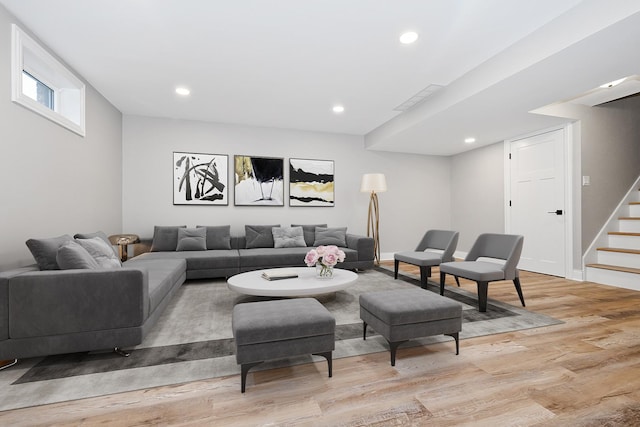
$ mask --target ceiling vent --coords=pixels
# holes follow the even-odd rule
[[[619,84],[608,87],[600,87],[587,92],[575,98],[569,100],[566,102],[573,104],[586,105],[591,107],[609,102],[631,96],[640,93],[640,75],[634,75],[626,78]]]
[[[425,101],[425,99],[444,87],[444,86],[433,84],[431,84],[392,110],[397,111],[404,112],[420,104]]]

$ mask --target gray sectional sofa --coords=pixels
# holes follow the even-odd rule
[[[313,224],[288,227],[284,228],[302,228],[302,239],[279,247],[273,237],[273,228],[283,228],[278,225],[245,225],[245,236],[230,236],[229,226],[199,227],[206,230],[204,239],[207,247],[201,246],[196,249],[178,250],[180,229],[187,230],[185,226],[155,227],[153,242],[150,251],[133,258],[146,260],[185,259],[187,264],[187,279],[227,277],[240,273],[264,268],[305,266],[304,257],[311,248],[323,244],[335,244],[341,248],[346,256],[344,262],[337,265],[338,268],[351,269],[370,269],[374,264],[373,238],[346,233],[346,228],[327,228],[326,224]],[[316,228],[320,229],[326,235],[316,238]]]
[[[104,258],[97,258],[98,266],[90,259],[78,259],[79,250],[76,243],[102,245],[112,250],[105,235],[99,232],[86,235],[76,235],[76,241],[67,235],[52,239],[41,239],[38,246],[30,247],[38,265],[0,272],[0,359],[24,358],[65,353],[132,347],[141,343],[144,337],[155,324],[175,293],[186,279],[227,277],[241,272],[264,268],[296,266],[304,266],[304,255],[315,242],[315,225],[304,225],[304,248],[299,237],[286,237],[284,247],[279,247],[273,238],[269,241],[267,232],[278,226],[246,226],[246,236],[231,237],[228,232],[229,227],[206,227],[205,246],[201,246],[202,231],[180,227],[155,227],[151,251],[135,257],[113,268],[115,256],[103,253]],[[352,269],[366,269],[374,266],[373,239],[346,233],[345,229],[325,229],[331,239],[335,233],[344,240],[345,261],[337,267]],[[60,257],[64,250],[74,250],[72,258]],[[287,241],[295,241],[298,247]]]

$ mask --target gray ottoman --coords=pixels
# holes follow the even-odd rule
[[[335,319],[323,305],[313,298],[291,299],[237,304],[232,311],[232,327],[236,348],[236,360],[241,366],[241,391],[245,393],[246,379],[249,369],[268,360],[308,354],[313,354],[325,357],[328,363],[328,376],[332,377],[332,352],[335,348]]]
[[[363,337],[366,341],[366,333],[367,325],[371,325],[373,329],[382,335],[389,342],[391,355],[391,365],[395,366],[396,351],[399,345],[408,340],[415,338],[442,334],[454,337],[456,344],[456,354],[459,354],[459,335],[462,323],[462,307],[459,303],[426,290],[420,289],[395,290],[365,293],[360,296],[360,316],[364,323],[363,328]]]

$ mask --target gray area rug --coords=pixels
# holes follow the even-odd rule
[[[139,389],[238,374],[240,370],[235,361],[231,325],[231,311],[235,304],[266,299],[259,297],[247,297],[228,290],[224,280],[189,281],[183,285],[143,343],[132,350],[130,357],[126,358],[110,353],[75,353],[20,361],[19,365],[0,373],[0,410],[4,410],[109,394]],[[333,357],[338,358],[389,350],[386,341],[369,328],[366,342],[362,338],[362,322],[359,317],[359,294],[375,290],[413,288],[420,285],[417,277],[402,275],[395,281],[392,272],[383,268],[359,272],[357,282],[346,290],[318,298],[336,318],[336,348]],[[487,313],[477,312],[477,296],[462,289],[448,286],[445,295],[463,304],[463,322],[461,339],[557,324],[561,322],[553,318],[489,299]],[[312,355],[267,363],[253,369],[269,369],[290,364],[307,363],[324,359]],[[424,345],[450,340],[454,352],[454,343],[451,337],[437,336],[412,341],[402,346]],[[439,292],[439,286],[431,281],[428,286],[429,291]]]

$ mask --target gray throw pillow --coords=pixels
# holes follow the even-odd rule
[[[97,262],[86,249],[84,249],[81,245],[74,241],[68,241],[61,246],[57,251],[56,260],[59,268],[63,270],[74,269],[96,269],[101,268]]]
[[[203,226],[197,225],[198,228],[202,227],[206,229],[206,248],[210,250],[221,249],[225,249],[230,250],[231,246],[230,225],[220,226]]]
[[[339,247],[346,247],[346,233],[347,227],[333,228],[316,227],[315,233],[315,237],[314,246],[325,245],[335,245]]]
[[[180,228],[178,231],[178,241],[176,251],[203,251],[207,249],[206,240],[206,228]]]
[[[73,240],[70,235],[64,235],[52,238],[40,239],[30,239],[25,242],[31,252],[40,270],[56,270],[60,269],[57,263],[56,258],[58,249],[65,243]]]
[[[280,227],[280,225],[245,225],[246,249],[255,248],[274,248],[274,243],[272,229],[274,227]]]
[[[121,268],[122,266],[120,259],[114,254],[112,248],[99,237],[88,239],[77,239],[76,242],[82,246],[92,256],[99,266],[101,268]]]
[[[274,245],[275,248],[306,247],[306,244],[303,235],[303,227],[273,227],[272,230]]]
[[[111,246],[116,256],[119,256],[118,249],[113,245],[111,243],[109,239],[106,234],[102,231],[96,231],[98,232],[90,233],[78,233],[73,236],[76,239],[88,239],[96,237],[100,237],[103,240],[109,245]]]
[[[300,226],[303,228],[304,238],[306,246],[310,247],[314,245],[315,239],[315,231],[316,227],[327,227],[327,224],[310,224],[304,225],[291,224],[291,227],[296,227]]]
[[[155,226],[154,229],[153,242],[152,240],[151,252],[166,251],[176,251],[178,240],[178,228],[186,228],[186,224],[181,226]]]

